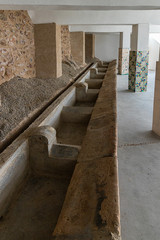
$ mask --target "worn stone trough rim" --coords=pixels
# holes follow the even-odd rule
[[[52,235],[52,239],[56,240],[83,239],[105,239],[112,240],[110,239],[121,240],[120,213],[119,188],[118,173],[117,143],[117,113],[117,107],[112,106],[112,113],[114,116],[114,122],[110,126],[115,125],[114,134],[115,136],[113,149],[115,149],[110,156],[110,150],[104,156],[102,152],[97,156],[93,155],[89,160],[86,155],[83,159],[83,153],[81,157],[82,151],[88,153],[88,146],[86,147],[85,137],[87,140],[87,133],[85,135],[77,161],[65,198],[62,209]],[[103,80],[102,88],[101,89],[93,110],[90,121],[87,128],[87,132],[90,132],[91,121],[95,119],[95,115],[92,120],[92,116],[95,109],[99,107],[99,103],[98,99],[103,97],[103,101],[100,101],[101,104],[106,102],[107,100],[112,103],[117,103],[116,80],[117,78],[115,74],[116,70],[116,62],[112,61],[105,76],[108,81]],[[95,220],[95,216],[101,216],[101,224],[100,227]],[[104,89],[110,90],[111,87],[110,95],[115,92],[114,98],[109,97]],[[99,200],[102,200],[100,209],[97,210],[96,201],[99,205]],[[110,81],[110,74],[112,76],[113,83],[111,81],[108,88],[106,83]],[[108,106],[105,107],[105,116],[107,119],[107,112]],[[107,138],[111,139],[110,134],[105,138],[105,142],[107,145]],[[101,175],[94,169],[102,169]],[[109,189],[108,184],[112,186],[114,188]],[[97,187],[101,190],[97,194]],[[93,145],[97,144],[97,138]],[[92,192],[93,199],[90,199]],[[88,217],[88,222],[85,222]],[[114,89],[112,93],[112,88]],[[93,182],[93,187],[91,186]],[[98,100],[98,104],[96,104]],[[99,223],[100,221],[98,217]]]

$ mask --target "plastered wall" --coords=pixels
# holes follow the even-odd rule
[[[34,36],[34,32],[33,25],[27,11],[5,11],[1,10],[0,13],[0,84],[11,79],[16,76],[18,76],[26,78],[30,78],[35,76],[35,59]]]
[[[95,56],[95,35],[93,34],[85,34],[85,58],[86,62],[92,58],[96,57]]]
[[[85,63],[85,33],[83,32],[72,32],[70,33],[71,37],[71,53],[76,63],[80,65],[84,65]]]
[[[155,72],[156,68],[156,62],[159,61],[159,51],[160,45],[158,41],[157,42],[153,35],[151,34],[150,33],[149,44],[149,70],[154,70]],[[159,35],[160,35],[160,34],[156,34]],[[160,36],[159,37],[160,39]]]
[[[95,56],[100,59],[104,61],[111,61],[115,59],[119,60],[118,59],[118,55],[119,43],[119,34],[111,33],[107,33],[109,34],[95,34]]]

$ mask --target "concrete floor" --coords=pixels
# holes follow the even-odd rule
[[[120,190],[121,214],[122,240],[160,240],[160,137],[157,136],[151,131],[152,127],[153,106],[154,88],[155,72],[149,72],[148,89],[147,93],[134,93],[127,90],[128,86],[128,76],[118,76],[118,122],[119,140],[118,144],[119,172]]]

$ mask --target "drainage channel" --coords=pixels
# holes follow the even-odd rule
[[[34,112],[34,111],[26,118],[19,124],[18,123],[18,127],[15,128],[11,131],[10,132],[2,142],[1,140],[0,147],[0,153],[2,153],[15,139],[29,127],[32,123],[33,122],[49,107],[55,100],[59,98],[60,94],[61,95],[70,87],[87,71],[90,67],[94,65],[94,63],[92,63],[88,65],[81,73],[76,76],[74,80],[70,83],[54,97],[51,99],[43,106],[39,109]]]

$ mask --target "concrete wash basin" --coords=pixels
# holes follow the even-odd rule
[[[103,81],[104,73],[98,73],[98,70],[92,68],[64,93],[22,134],[0,155],[0,239],[3,240],[51,240],[52,234],[62,208],[65,197],[78,157],[91,115]],[[98,66],[95,63],[94,67]]]

